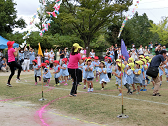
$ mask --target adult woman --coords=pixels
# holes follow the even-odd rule
[[[49,60],[49,54],[47,48],[44,53],[44,62],[47,60]]]
[[[27,43],[24,49],[24,69],[23,69],[25,73],[26,68],[29,73],[30,58],[29,52],[30,50],[28,50],[27,45]],[[30,43],[29,45],[29,49],[30,49]]]
[[[11,72],[11,73],[8,79],[7,86],[12,87],[12,84],[11,86],[10,82],[15,72],[15,67],[19,69],[18,70],[17,81],[20,81],[20,76],[21,70],[21,68],[22,70],[21,65],[17,64],[16,60],[15,62],[15,57],[16,57],[19,50],[20,50],[20,46],[19,48],[15,48],[14,50],[13,45],[15,42],[16,41],[9,41],[7,42],[8,50],[8,64],[10,68]]]
[[[92,49],[89,55],[90,57],[94,58],[95,57],[95,53],[93,49]]]
[[[59,61],[60,59],[60,55],[59,55],[61,50],[60,51],[60,48],[56,54],[56,60]]]
[[[131,57],[135,60],[133,61],[137,60],[137,53],[135,51],[137,50],[133,49],[132,50]]]
[[[139,55],[144,55],[144,49],[141,44],[138,50],[138,55],[141,56]]]
[[[33,64],[32,61],[35,60],[35,54],[34,49],[31,48],[30,51],[32,52],[29,53],[30,59],[30,70],[34,69],[33,68]]]
[[[49,59],[50,65],[50,69],[52,69],[53,65],[54,57],[55,55],[52,49],[51,52],[49,54]]]
[[[147,47],[146,45],[144,51],[144,56],[149,56],[150,52],[148,48]]]
[[[155,54],[158,55],[159,55],[159,54],[161,51],[161,45],[158,45],[155,49]]]
[[[80,80],[81,82],[82,78],[82,74],[78,68],[78,61],[81,65],[82,62],[81,57],[79,51],[80,48],[82,48],[78,43],[74,43],[72,49],[72,51],[70,55],[68,66],[68,71],[71,76],[72,77],[74,82],[73,83],[72,90],[71,88],[70,96],[76,96],[77,92],[77,87]]]

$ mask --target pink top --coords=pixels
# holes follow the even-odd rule
[[[78,69],[78,63],[81,58],[80,53],[73,55],[70,54],[69,63],[68,64],[68,68],[73,69]]]
[[[10,48],[9,50],[8,48],[8,62],[16,61],[15,60],[15,56],[14,55],[15,49],[14,48]]]

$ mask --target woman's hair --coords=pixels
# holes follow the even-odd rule
[[[75,48],[74,45],[71,49],[71,55],[72,55],[78,54],[78,50],[77,52],[74,52]]]

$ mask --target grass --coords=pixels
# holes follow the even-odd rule
[[[115,77],[112,77],[111,82],[107,84],[104,91],[101,91],[101,85],[97,82],[94,81],[94,93],[84,93],[88,90],[81,89],[84,87],[82,86],[78,86],[78,97],[68,97],[54,102],[49,105],[46,109],[50,110],[54,110],[68,116],[72,116],[77,117],[83,120],[87,120],[91,122],[96,122],[100,124],[109,125],[121,125],[128,126],[126,125],[137,126],[166,126],[168,123],[168,105],[154,103],[137,100],[133,100],[138,99],[146,100],[155,102],[166,103],[168,104],[167,96],[168,92],[167,93],[168,87],[166,80],[164,75],[163,78],[162,86],[160,89],[161,97],[152,97],[152,83],[147,86],[148,92],[141,92],[140,95],[132,94],[134,95],[128,95],[126,89],[124,88],[124,103],[125,114],[129,115],[129,118],[125,119],[121,119],[117,118],[117,115],[121,114],[121,97],[111,97],[114,96],[118,96],[119,92],[116,88],[115,84]],[[34,94],[34,95],[27,97],[23,97],[16,99],[11,101],[29,101],[34,104],[36,104],[36,109],[37,109],[51,101],[57,98],[65,96],[69,94],[71,87],[71,81],[68,82],[69,86],[64,86],[62,85],[44,93],[44,97],[48,100],[41,102],[37,100],[41,98],[41,85],[39,82],[38,86],[34,86],[34,79],[33,75],[21,76],[23,78],[21,83],[15,83],[14,76],[12,82],[13,87],[11,88],[5,86],[8,77],[0,77],[1,82],[0,83],[0,99],[8,99],[17,97],[22,96]],[[54,85],[54,80],[52,77],[51,84]],[[44,92],[50,88],[44,87]],[[104,93],[106,95],[100,95]],[[133,98],[135,99],[128,99],[129,98]]]

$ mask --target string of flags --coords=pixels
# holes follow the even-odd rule
[[[138,0],[137,2],[136,0],[135,8],[134,6],[132,13],[134,14],[132,15],[130,15],[126,16],[126,17],[123,22],[121,27],[120,30],[118,37],[119,38],[122,32],[126,22],[127,22],[128,19],[131,19],[135,13],[135,10],[138,8],[139,2],[140,1],[142,0]]]
[[[59,16],[59,12],[60,6],[62,2],[62,0],[56,0],[56,3],[53,8],[54,8],[54,11],[52,12],[46,12],[49,16],[51,19],[52,16],[56,18],[57,18],[57,13]],[[44,36],[43,35],[47,30],[48,32],[48,25],[49,27],[52,20],[50,19],[45,21],[44,22],[43,26],[42,24],[43,28],[42,30],[39,34],[40,36]],[[47,5],[46,4],[45,0],[43,0],[43,5]]]

